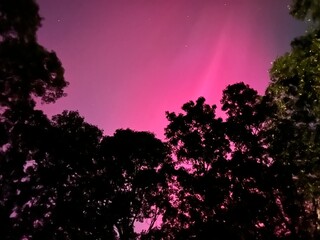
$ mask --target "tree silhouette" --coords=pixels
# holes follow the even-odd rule
[[[44,213],[38,209],[34,208],[34,202],[38,201],[38,197],[41,196],[41,189],[37,188],[37,185],[32,177],[34,172],[37,167],[36,159],[39,154],[39,148],[42,144],[41,140],[47,132],[47,126],[51,126],[49,122],[42,112],[24,108],[19,111],[16,107],[14,112],[6,110],[6,117],[10,113],[9,119],[23,118],[23,121],[16,121],[13,126],[4,121],[0,123],[6,130],[7,138],[1,150],[0,172],[1,178],[0,182],[1,188],[0,198],[1,206],[1,217],[0,235],[2,239],[19,239],[26,234],[28,235],[33,229],[33,224],[37,225],[37,220],[42,217]]]
[[[153,239],[224,239],[228,236],[233,239],[285,239],[296,236],[294,221],[294,217],[299,216],[300,206],[295,203],[296,191],[291,175],[283,174],[283,166],[269,154],[268,141],[266,134],[266,128],[270,120],[269,116],[274,112],[274,107],[269,105],[267,97],[259,96],[257,92],[243,83],[227,86],[223,93],[222,108],[228,116],[225,121],[215,116],[215,106],[205,105],[205,98],[200,98],[195,102],[190,101],[182,106],[183,114],[167,113],[169,124],[166,130],[166,137],[175,157],[176,179],[174,190],[175,196],[166,211],[162,228],[153,232]]]
[[[45,213],[45,208],[37,204],[42,196],[42,187],[34,175],[39,164],[38,159],[45,154],[44,150],[50,145],[45,145],[51,123],[41,111],[34,110],[35,102],[35,97],[40,97],[43,102],[53,102],[64,95],[63,90],[68,85],[63,76],[64,70],[54,52],[49,52],[36,42],[36,32],[41,23],[41,18],[39,17],[37,4],[31,0],[2,0],[0,4],[0,121],[0,129],[4,133],[1,137],[0,164],[0,214],[1,222],[0,231],[1,239],[20,239],[28,236],[42,224],[41,219]]]
[[[290,6],[290,14],[296,18],[301,20],[305,20],[310,21],[311,19],[314,23],[319,24],[320,16],[320,5],[319,1],[315,0],[292,0],[292,2]]]
[[[164,206],[169,194],[168,189],[168,182],[170,175],[163,170],[168,167],[168,151],[166,146],[152,134],[147,132],[136,132],[128,129],[116,131],[113,136],[104,138],[101,143],[101,149],[102,159],[100,172],[103,173],[102,178],[112,186],[112,195],[108,206],[103,206],[104,217],[108,217],[120,238],[124,240],[133,239],[137,236],[134,230],[135,223],[148,219],[150,222],[144,234],[148,234],[156,225],[157,221],[161,220],[161,216],[165,210]]]
[[[49,52],[35,42],[21,42],[16,39],[10,38],[0,43],[0,74],[1,78],[0,85],[1,92],[0,103],[2,108],[14,108],[15,105],[22,104],[33,106],[35,105],[35,101],[34,97],[40,97],[43,102],[48,103],[53,102],[64,95],[63,89],[68,85],[63,76],[64,71],[59,60],[54,52]]]
[[[50,234],[47,238],[62,239],[94,239],[90,213],[90,202],[92,199],[92,179],[96,173],[97,165],[97,152],[102,136],[102,131],[96,127],[85,122],[78,112],[69,112],[65,111],[61,114],[53,117],[52,127],[52,133],[49,146],[51,147],[46,157],[40,161],[37,173],[42,183],[46,188],[44,193],[51,202],[52,206],[48,223],[43,230],[43,233]]]
[[[34,42],[36,39],[36,32],[41,25],[41,18],[39,14],[39,8],[35,0],[2,0],[0,3],[0,10],[1,14],[0,23],[0,29],[1,41],[5,40],[9,38],[14,38],[22,42]]]
[[[291,44],[291,51],[275,61],[271,70],[271,83],[267,89],[267,93],[270,98],[270,104],[275,106],[276,110],[272,117],[269,133],[273,136],[270,140],[271,145],[270,152],[286,166],[286,171],[292,175],[297,189],[296,198],[297,203],[304,209],[297,221],[297,226],[301,234],[309,235],[308,238],[315,239],[319,237],[320,218],[318,214],[319,208],[319,177],[319,153],[320,149],[319,140],[319,120],[320,116],[319,93],[320,82],[319,71],[320,30],[317,24],[311,31],[304,36],[294,39]],[[319,23],[319,12],[320,6],[318,1],[293,1],[291,12],[295,17],[302,19],[309,18],[318,24]]]
[[[25,104],[34,105],[34,96],[39,97],[46,103],[53,102],[64,95],[63,89],[68,85],[63,76],[64,70],[59,60],[54,52],[50,52],[37,43],[36,32],[41,25],[41,18],[38,12],[39,8],[34,0],[2,0],[0,4],[0,70],[0,103],[1,109],[8,107],[12,108],[15,104]]]

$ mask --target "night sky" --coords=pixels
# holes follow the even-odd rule
[[[60,113],[64,110],[77,110],[85,117],[86,121],[103,129],[106,135],[112,135],[117,128],[127,128],[154,132],[158,138],[163,138],[163,130],[167,124],[164,111],[178,111],[185,102],[204,96],[209,104],[219,104],[222,91],[228,84],[243,81],[263,94],[269,80],[268,72],[274,59],[290,49],[290,40],[304,33],[305,26],[288,15],[288,1],[281,0],[131,0],[39,0],[40,13],[44,18],[42,26],[38,33],[38,41],[48,49],[56,52],[66,70],[65,77],[70,84],[66,91],[68,96],[51,105],[41,106],[49,116]]]

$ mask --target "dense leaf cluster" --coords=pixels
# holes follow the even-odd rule
[[[292,41],[292,51],[277,59],[270,72],[271,80],[265,95],[262,96],[243,82],[228,86],[223,92],[221,103],[226,119],[216,117],[216,106],[207,104],[203,97],[183,104],[181,113],[167,112],[168,125],[165,130],[166,141],[160,141],[150,132],[139,132],[128,129],[119,129],[111,136],[104,136],[100,129],[88,123],[75,111],[65,111],[50,119],[35,107],[36,97],[47,103],[53,102],[64,95],[64,89],[68,84],[64,77],[64,69],[54,52],[50,52],[36,42],[36,31],[41,24],[38,7],[34,0],[0,0],[0,239],[40,239],[119,239],[123,240],[140,239],[239,239],[320,239],[319,207],[320,151],[320,57],[320,29]],[[291,13],[300,19],[310,15],[314,21],[318,21],[319,1],[304,0],[292,2]],[[144,228],[140,233],[136,228],[138,222],[143,223]]]

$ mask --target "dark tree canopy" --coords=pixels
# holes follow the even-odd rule
[[[102,140],[100,149],[102,155],[103,163],[101,171],[105,174],[109,183],[111,183],[113,190],[113,195],[110,200],[110,206],[105,214],[109,215],[113,220],[113,224],[121,239],[134,239],[135,235],[134,230],[135,223],[150,219],[150,223],[145,234],[152,229],[165,211],[164,207],[168,197],[168,183],[170,176],[162,170],[167,166],[168,156],[168,150],[165,144],[158,139],[155,138],[153,134],[146,132],[136,132],[128,129],[126,130],[117,130],[113,137],[106,137]]]
[[[39,8],[35,0],[1,0],[0,5],[0,13],[1,11],[0,20],[0,31],[1,41],[5,40],[9,38],[14,38],[20,41],[25,42],[36,41],[36,32],[41,25],[41,18],[39,14]]]
[[[239,83],[227,87],[223,94],[222,107],[227,114],[227,118],[225,121],[215,116],[215,106],[206,105],[204,98],[200,98],[195,102],[189,102],[182,106],[183,114],[167,113],[169,124],[166,130],[166,135],[175,157],[176,171],[175,201],[171,201],[171,211],[165,212],[163,228],[153,234],[164,239],[224,239],[228,236],[232,239],[280,239],[291,233],[295,226],[290,223],[295,216],[289,211],[299,208],[293,203],[291,208],[286,206],[290,202],[287,198],[289,191],[293,186],[290,176],[283,176],[279,183],[282,169],[268,155],[263,126],[267,123],[268,115],[272,110],[268,105],[266,99],[243,83]]]
[[[291,44],[291,51],[277,59],[274,63],[270,72],[271,81],[266,93],[269,97],[269,104],[274,106],[275,110],[271,118],[271,123],[268,130],[270,146],[269,151],[275,159],[279,159],[286,167],[287,173],[293,175],[294,182],[297,189],[296,200],[300,206],[304,206],[303,211],[299,213],[300,217],[297,221],[300,226],[300,231],[305,231],[305,235],[312,239],[319,238],[320,217],[318,213],[319,209],[319,201],[320,193],[319,189],[320,179],[319,171],[320,131],[320,107],[319,103],[320,95],[320,70],[319,56],[320,50],[320,31],[318,25],[312,31],[301,37],[294,39]],[[311,17],[314,22],[319,23],[319,1],[294,1],[294,7],[292,11],[300,17]]]
[[[311,20],[317,24],[319,24],[320,22],[320,2],[317,0],[292,0],[292,2],[290,6],[290,14],[296,18],[302,20]]]
[[[36,32],[41,23],[41,19],[38,12],[38,6],[35,1],[27,0],[2,0],[0,6],[0,128],[3,133],[0,138],[0,183],[1,191],[0,206],[1,224],[0,231],[1,239],[21,239],[33,235],[36,240],[35,231],[46,222],[43,216],[48,216],[52,202],[45,193],[52,189],[43,183],[43,179],[38,175],[38,170],[42,168],[44,159],[48,160],[51,156],[52,150],[50,139],[52,135],[53,127],[50,121],[41,111],[35,110],[35,97],[40,97],[43,102],[53,102],[64,95],[64,88],[68,85],[63,76],[64,71],[60,62],[54,52],[50,52],[36,42]]]
[[[35,1],[31,0],[2,0],[0,3],[0,93],[0,107],[13,107],[13,105],[21,104],[34,105],[34,97],[40,97],[42,101],[47,103],[53,102],[64,95],[64,89],[68,84],[64,78],[64,70],[59,60],[54,52],[47,50],[36,42],[36,32],[41,23],[41,19],[38,12],[39,8]]]
[[[64,95],[64,89],[68,84],[64,78],[64,70],[62,67],[61,63],[54,52],[49,52],[44,48],[35,42],[27,43],[21,43],[15,39],[11,39],[0,43],[0,87],[1,91],[0,98],[0,106],[5,107],[13,107],[18,104],[27,104],[33,106],[35,105],[35,101],[34,97],[40,97],[43,103],[48,103],[53,102]]]

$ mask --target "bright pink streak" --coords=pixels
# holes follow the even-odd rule
[[[45,20],[39,35],[40,42],[45,46],[56,51],[66,70],[66,78],[71,84],[67,91],[69,96],[54,105],[43,107],[49,115],[60,113],[63,109],[78,110],[89,122],[97,125],[109,135],[119,128],[131,128],[137,130],[148,130],[156,133],[162,139],[164,127],[168,124],[165,118],[165,111],[178,111],[183,103],[204,96],[210,104],[219,104],[221,93],[226,85],[241,81],[248,83],[262,93],[267,85],[270,62],[289,48],[289,42],[302,28],[296,31],[297,25],[288,15],[286,7],[287,1],[271,0],[231,0],[227,1],[213,0],[185,0],[181,1],[151,0],[91,0],[63,1],[39,0],[40,8]]]

